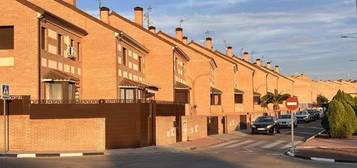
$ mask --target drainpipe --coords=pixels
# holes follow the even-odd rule
[[[41,41],[42,37],[41,32],[41,21],[43,18],[43,14],[39,13],[37,14],[38,22],[37,20],[38,24],[38,96],[39,104],[41,104],[41,100],[42,98],[41,99],[42,91],[41,93],[42,86],[41,88],[42,83],[41,76]]]

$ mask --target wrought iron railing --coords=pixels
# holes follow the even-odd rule
[[[31,104],[130,104],[147,103],[166,104],[171,104],[184,105],[184,103],[167,101],[150,100],[142,99],[131,100],[125,99],[95,99],[87,100],[89,99],[84,99],[82,100],[31,100]]]

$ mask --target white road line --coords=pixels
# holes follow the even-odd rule
[[[17,154],[17,158],[35,158],[36,156],[36,154]]]
[[[72,157],[79,156],[83,156],[83,153],[60,153],[60,157]]]
[[[224,147],[227,148],[232,148],[240,146],[246,144],[253,142],[255,141],[253,140],[248,140],[235,144]]]
[[[320,161],[331,162],[335,162],[335,160],[333,159],[323,158],[311,157],[311,160]]]
[[[234,141],[230,141],[226,142],[211,146],[211,148],[216,148],[228,145],[234,143],[238,142],[238,140],[232,140]]]
[[[280,149],[284,149],[288,148],[292,146],[292,143],[291,142],[281,147]],[[294,144],[297,145],[303,142],[304,141],[295,141]]]
[[[271,148],[276,146],[287,141],[282,140],[278,140],[278,141],[268,144],[262,147],[265,149]]]
[[[249,145],[244,148],[250,148],[263,144],[267,142],[268,141],[266,141],[262,140],[264,141],[259,141]]]

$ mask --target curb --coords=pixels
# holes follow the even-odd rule
[[[314,138],[324,132],[326,131],[324,130],[321,131],[314,135],[306,139],[305,138],[305,142],[306,142]]]
[[[289,151],[285,153],[287,155],[291,157],[292,157],[308,160],[318,161],[327,162],[331,162],[338,163],[336,162],[345,163],[357,163],[357,159],[356,161],[345,160],[341,160],[329,158],[312,157],[308,157],[300,155],[294,155]]]
[[[32,158],[49,157],[73,157],[90,156],[105,155],[104,152],[89,152],[87,153],[28,153],[10,154],[0,154],[0,158]]]

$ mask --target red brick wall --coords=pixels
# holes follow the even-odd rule
[[[74,119],[48,119],[30,120],[28,115],[9,115],[9,150],[12,151],[100,151],[105,149],[105,120],[102,118]],[[0,132],[3,136],[3,115],[0,119],[1,124],[0,128]],[[3,138],[1,135],[0,142],[0,150],[3,150]]]
[[[235,132],[233,131],[239,130],[240,122],[240,115],[228,115],[227,118],[227,127],[228,133]]]

